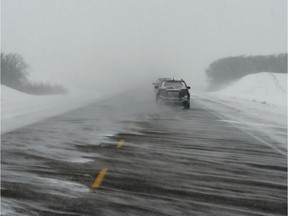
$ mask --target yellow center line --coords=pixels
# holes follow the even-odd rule
[[[104,177],[108,170],[108,168],[103,168],[99,173],[94,182],[91,186],[94,190],[95,189],[99,188],[99,187],[102,182]]]
[[[117,149],[121,148],[124,144],[125,140],[123,139],[121,140],[120,140],[116,147]]]

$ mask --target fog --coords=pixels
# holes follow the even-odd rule
[[[240,55],[261,55],[282,53],[287,51],[287,0],[281,0],[153,0],[60,0],[2,0],[1,12],[2,38],[2,53],[16,52],[24,56],[25,60],[30,66],[30,76],[31,80],[61,84],[69,88],[81,88],[102,91],[109,89],[119,91],[140,85],[150,85],[158,77],[167,77],[184,78],[192,89],[204,89],[206,85],[205,69],[213,61],[222,57]]]

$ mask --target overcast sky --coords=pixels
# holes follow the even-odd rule
[[[287,51],[287,0],[281,0],[2,0],[2,53],[16,52],[23,55],[26,61],[31,66],[30,77],[34,80],[62,83],[67,86],[81,86],[87,88],[114,87],[128,86],[139,81],[149,81],[162,76],[172,76],[186,79],[192,87],[205,84],[205,70],[211,62],[219,58],[238,55],[262,55],[283,53]]]

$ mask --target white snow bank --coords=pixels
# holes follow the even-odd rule
[[[217,92],[211,93],[216,96],[221,96],[230,97],[248,100],[258,102],[263,104],[267,104],[279,106],[287,106],[287,74],[278,73],[262,72],[263,73],[251,74],[246,76],[242,78],[233,84],[222,90]]]
[[[92,93],[86,92],[82,90],[77,90],[71,93],[64,95],[44,95],[39,96],[31,95],[21,92],[5,86],[1,85],[1,134],[2,134],[29,124],[31,124],[44,119],[50,117],[81,107],[93,102],[100,98],[100,94],[96,93]]]

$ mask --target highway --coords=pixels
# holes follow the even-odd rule
[[[222,216],[253,215],[266,216],[287,215],[287,156],[273,147],[276,143],[260,133],[252,134],[238,128],[214,114],[213,107],[204,107],[199,103],[200,97],[191,96],[191,107],[188,111],[179,107],[157,107],[152,90],[144,90],[138,94],[134,92],[126,92],[114,97],[99,101],[87,106],[19,129],[2,135],[1,162],[1,177],[2,215],[72,215],[121,216],[138,215],[160,216],[217,215]]]

